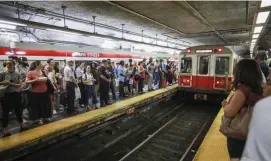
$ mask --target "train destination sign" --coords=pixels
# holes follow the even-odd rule
[[[92,57],[96,58],[100,57],[100,54],[98,53],[89,53],[77,52],[73,52],[72,55],[72,57]]]
[[[204,49],[200,50],[196,50],[196,53],[212,53],[214,51],[211,49]]]

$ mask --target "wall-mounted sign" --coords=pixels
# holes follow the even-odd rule
[[[196,53],[212,53],[214,51],[211,49],[204,49],[200,50],[196,50]]]

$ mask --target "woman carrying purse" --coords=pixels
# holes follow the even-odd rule
[[[220,130],[227,138],[227,146],[231,161],[239,161],[242,155],[244,147],[246,140],[247,131],[250,118],[250,113],[254,104],[260,99],[262,98],[262,77],[260,68],[256,61],[251,59],[243,59],[236,64],[234,71],[234,79],[232,89],[236,91],[233,96],[229,100],[229,102],[225,100],[221,103],[224,109],[224,115],[222,118],[222,124]],[[236,124],[236,120],[239,120],[238,125]],[[243,118],[242,116],[247,116]],[[245,113],[244,115],[240,114]]]

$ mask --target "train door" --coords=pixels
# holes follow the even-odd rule
[[[179,70],[180,68],[179,81],[179,85],[182,87],[191,87],[192,85],[192,78],[193,66],[192,62],[193,57],[191,56],[183,56],[185,57],[180,57],[180,61],[181,61],[179,65],[180,65]]]
[[[209,55],[200,55],[198,56],[197,57],[197,68],[196,75],[193,81],[193,87],[196,88],[206,89],[210,89],[210,87],[212,87],[211,83],[212,83],[210,79],[210,68],[211,56]]]
[[[213,89],[224,90],[228,89],[231,81],[231,73],[229,73],[230,69],[230,65],[231,59],[230,61],[230,56],[225,55],[221,56],[216,56],[215,59],[215,67],[213,81]]]

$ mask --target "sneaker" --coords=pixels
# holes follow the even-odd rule
[[[9,132],[5,134],[1,137],[4,138],[10,136],[11,136],[11,132],[10,134]]]
[[[56,114],[57,113],[56,110],[53,110],[53,114]]]
[[[89,106],[86,107],[86,112],[91,111],[93,109]]]

